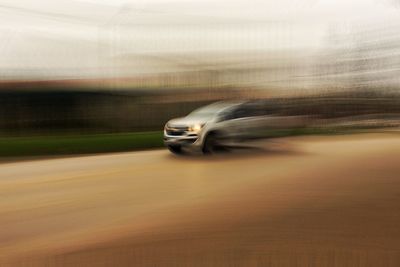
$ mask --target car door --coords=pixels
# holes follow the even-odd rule
[[[234,111],[233,114],[232,119],[228,122],[231,133],[231,137],[232,136],[238,139],[244,139],[251,138],[254,134],[254,130],[257,126],[258,122],[257,123],[258,119],[256,115],[255,117],[254,111],[252,107],[246,106],[242,106]]]

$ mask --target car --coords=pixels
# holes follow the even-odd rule
[[[267,101],[221,101],[200,108],[181,118],[172,119],[165,124],[164,131],[164,143],[171,152],[175,154],[180,154],[185,151],[198,152],[208,154],[218,152],[248,140],[268,137],[272,130],[278,128],[289,128],[298,127],[300,120],[294,116],[280,116],[274,113]]]

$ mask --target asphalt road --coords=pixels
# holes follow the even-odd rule
[[[264,142],[263,149],[249,150],[210,157],[177,157],[164,150],[18,162],[0,164],[0,266],[247,266],[313,266],[317,267],[400,266],[400,133],[391,133],[342,136],[292,138]]]

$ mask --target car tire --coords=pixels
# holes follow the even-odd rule
[[[182,148],[181,146],[177,145],[168,145],[168,147],[169,151],[173,153],[173,154],[177,154],[178,155],[183,153]]]
[[[213,154],[224,150],[220,143],[220,138],[218,134],[216,133],[209,133],[206,137],[203,145],[202,152],[205,154]]]

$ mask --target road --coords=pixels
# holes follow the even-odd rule
[[[59,159],[46,159],[0,164],[0,266],[247,266],[341,266],[396,266],[400,266],[400,133],[387,133],[340,136],[287,138],[265,142],[262,149],[240,151],[233,153],[208,157],[195,156],[177,157],[164,150],[100,155]]]

